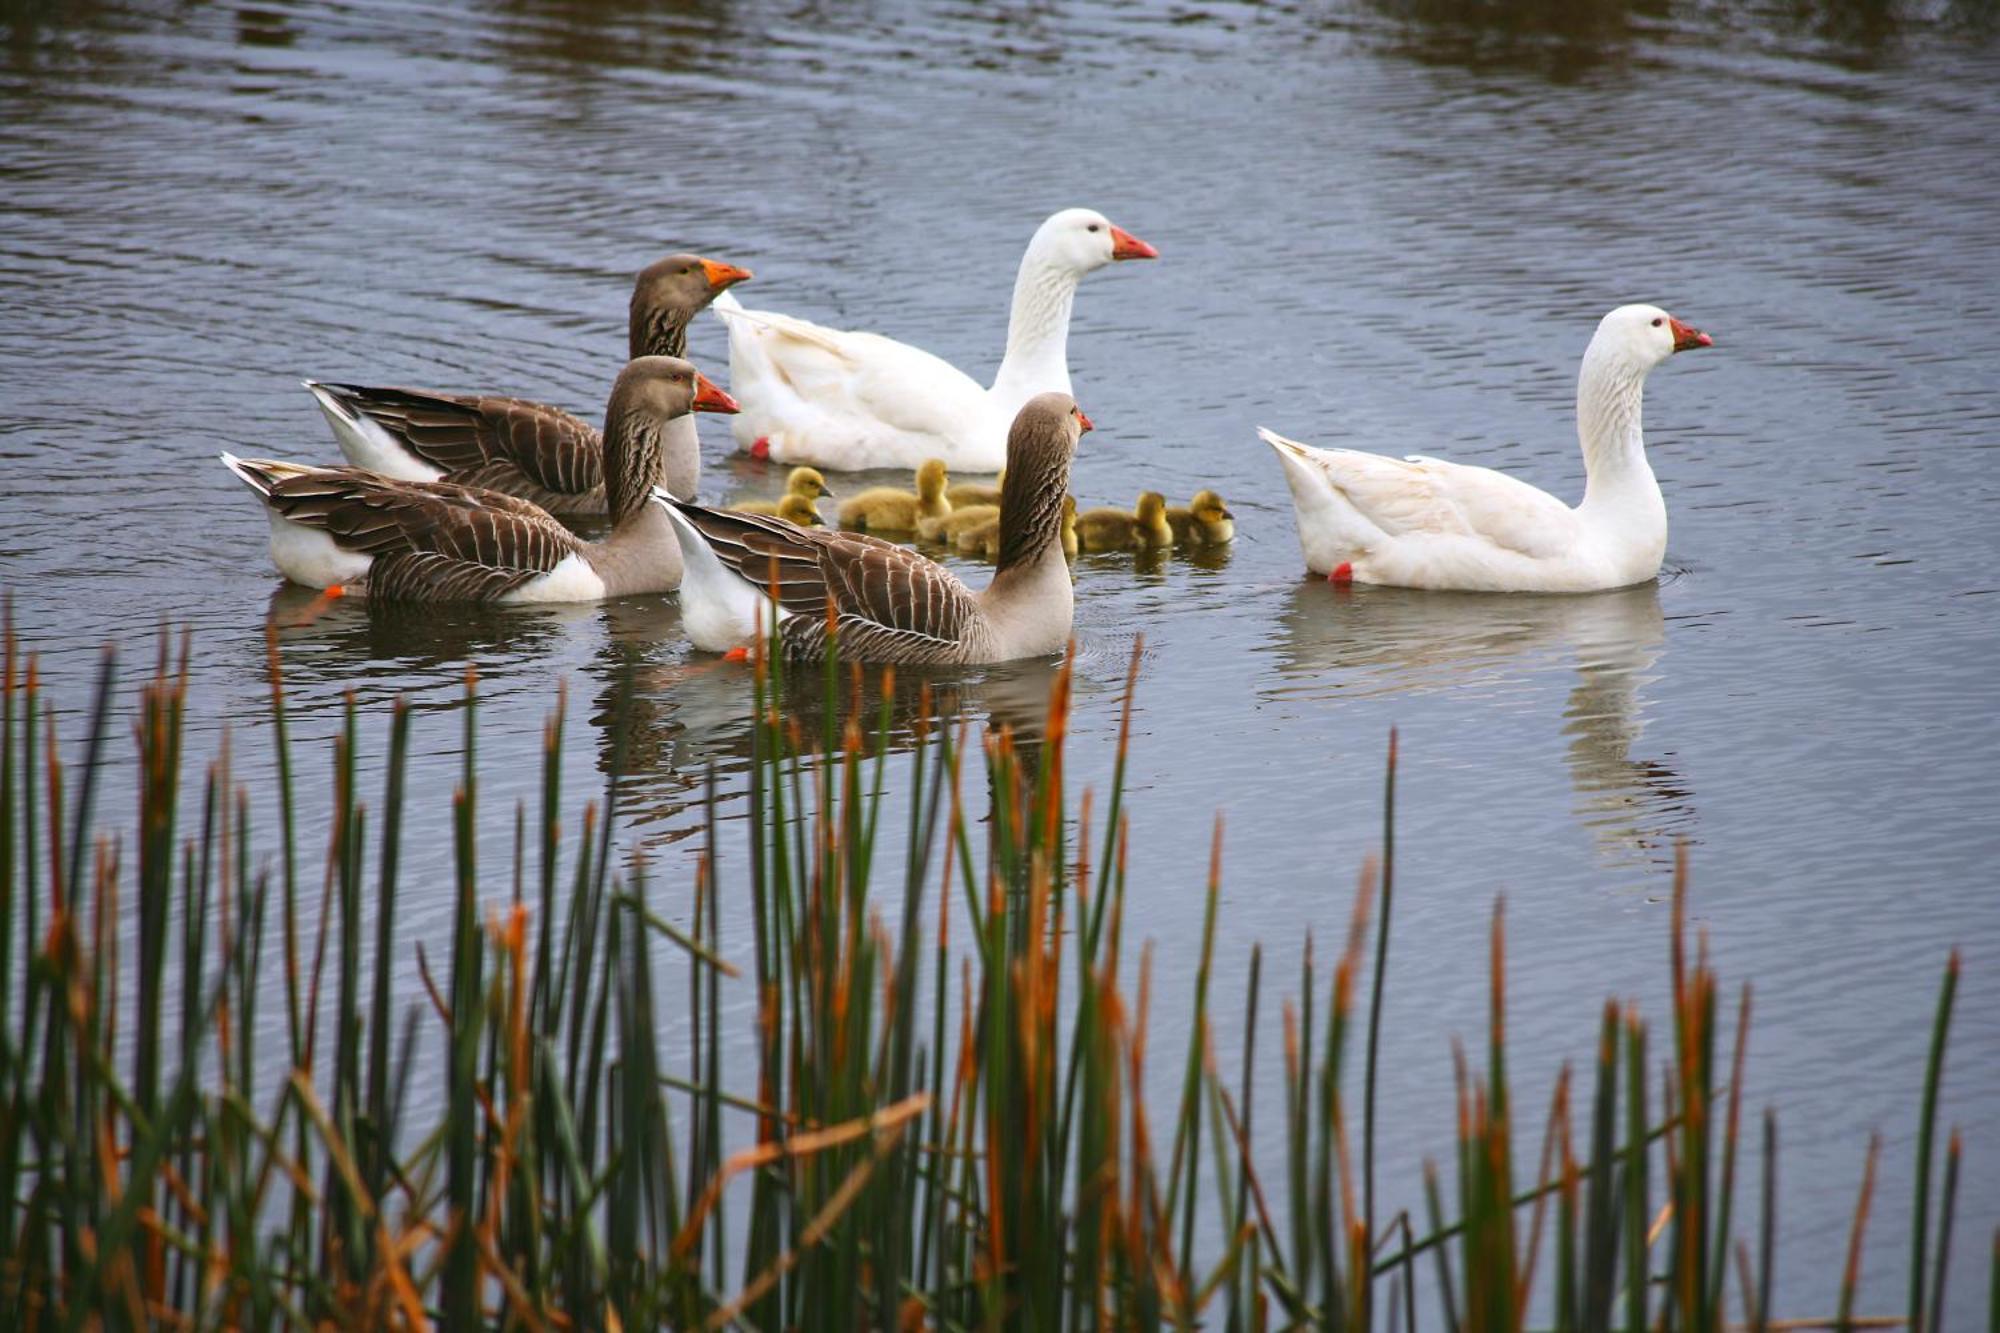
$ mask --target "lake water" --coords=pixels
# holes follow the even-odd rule
[[[990,375],[1020,247],[1055,207],[1096,206],[1163,254],[1086,280],[1071,339],[1077,394],[1093,418],[1074,484],[1086,505],[1220,488],[1242,535],[1221,561],[1090,556],[1077,565],[1080,677],[1073,771],[1103,782],[1131,644],[1146,644],[1133,751],[1135,922],[1156,945],[1155,1015],[1186,1012],[1212,814],[1227,816],[1218,1032],[1233,1033],[1251,943],[1287,978],[1308,930],[1330,948],[1378,828],[1381,761],[1392,725],[1402,738],[1399,893],[1388,1012],[1382,1179],[1392,1205],[1409,1201],[1415,1162],[1448,1149],[1449,1036],[1481,1031],[1489,904],[1507,894],[1517,1095],[1538,1107],[1561,1060],[1588,1060],[1600,999],[1629,995],[1664,1019],[1669,867],[1682,840],[1725,981],[1757,984],[1748,1107],[1781,1107],[1785,1312],[1829,1312],[1869,1130],[1886,1137],[1864,1309],[1899,1310],[1918,1087],[1938,972],[1955,944],[1967,961],[1941,1117],[1966,1129],[1953,1322],[1973,1320],[2000,1201],[1999,645],[2000,641],[2000,27],[1988,5],[1591,3],[1051,4],[1032,7],[572,3],[5,6],[0,85],[0,576],[75,732],[99,644],[146,645],[159,623],[194,629],[196,757],[213,752],[225,719],[260,758],[264,621],[297,614],[269,567],[263,518],[214,453],[336,457],[299,376],[516,391],[596,413],[619,360],[631,272],[681,247],[755,268],[746,302],[903,337]],[[1628,300],[1658,301],[1717,340],[1651,378],[1648,441],[1673,515],[1668,575],[1655,587],[1556,601],[1340,590],[1303,578],[1286,488],[1257,424],[1307,440],[1497,465],[1573,498],[1582,485],[1570,408],[1577,360],[1600,314]],[[463,671],[479,666],[489,831],[506,838],[560,680],[572,696],[569,793],[594,787],[619,664],[641,671],[627,798],[635,827],[683,887],[702,766],[741,771],[742,678],[690,657],[670,598],[571,610],[393,615],[346,603],[282,638],[299,734],[330,735],[344,689],[419,705],[417,816],[442,851]],[[964,677],[971,717],[1030,720],[1048,671],[1029,666]],[[725,423],[703,420],[709,496],[776,492],[780,472],[732,455]],[[411,939],[449,920],[444,879],[403,899]],[[699,321],[691,354],[724,371],[720,327]]]

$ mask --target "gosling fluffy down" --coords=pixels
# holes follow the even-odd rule
[[[1233,515],[1216,491],[1205,489],[1195,493],[1188,507],[1170,506],[1164,511],[1176,546],[1202,547],[1227,544],[1233,540],[1234,530]]]
[[[1093,509],[1077,516],[1076,529],[1081,549],[1090,552],[1158,549],[1172,546],[1174,539],[1173,530],[1167,521],[1165,499],[1160,492],[1147,491],[1140,495],[1135,513],[1111,507]]]
[[[887,487],[869,488],[840,505],[839,523],[842,529],[871,532],[914,532],[921,518],[945,516],[951,511],[951,503],[947,497],[948,476],[943,460],[932,458],[924,461],[915,473],[916,494]]]
[[[955,503],[949,514],[920,518],[915,531],[921,540],[946,544],[954,544],[959,533],[969,528],[978,526],[990,520],[997,520],[999,509],[997,503],[960,506]]]
[[[822,496],[830,497],[834,494],[818,470],[810,467],[797,467],[788,474],[785,491],[777,501],[754,500],[740,502],[727,507],[735,512],[780,516],[804,526],[819,525],[822,521],[816,502]],[[794,501],[803,503],[803,512],[810,517],[799,518],[800,506]]]
[[[992,484],[969,482],[953,483],[947,491],[947,496],[954,510],[985,505],[998,505],[1006,473],[1003,467]]]

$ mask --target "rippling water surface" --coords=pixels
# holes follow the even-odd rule
[[[1186,1012],[1212,811],[1228,818],[1219,1032],[1234,1032],[1250,944],[1288,977],[1305,933],[1338,939],[1355,868],[1374,843],[1387,732],[1399,726],[1404,764],[1384,1179],[1448,1144],[1449,1035],[1480,1030],[1489,904],[1506,893],[1522,1095],[1539,1099],[1561,1060],[1587,1058],[1600,997],[1630,994],[1661,1015],[1672,846],[1690,844],[1697,910],[1726,972],[1758,987],[1750,1099],[1785,1111],[1786,1308],[1826,1307],[1869,1130],[1885,1129],[1883,1229],[1904,1228],[1915,1099],[1936,975],[1954,943],[1968,960],[1943,1114],[1968,1130],[1957,1311],[1969,1318],[2000,1199],[2000,916],[1995,897],[2000,490],[2000,44],[1987,6],[1390,1],[1373,4],[683,5],[572,4],[6,5],[0,104],[0,580],[72,715],[103,641],[142,646],[160,623],[193,627],[200,755],[232,716],[240,749],[258,754],[266,617],[298,618],[264,554],[264,521],[214,452],[335,456],[299,376],[516,391],[592,411],[617,368],[630,273],[669,249],[690,248],[756,269],[749,302],[911,339],[985,377],[998,357],[1015,260],[1044,214],[1085,202],[1157,245],[1164,257],[1086,280],[1070,345],[1079,396],[1101,429],[1086,439],[1075,487],[1087,505],[1217,486],[1242,535],[1218,562],[1087,557],[1076,568],[1081,668],[1074,766],[1104,780],[1131,645],[1146,645],[1133,751],[1133,870],[1165,1015]],[[1649,443],[1673,513],[1669,575],[1656,587],[1561,600],[1344,592],[1303,579],[1284,482],[1255,425],[1314,441],[1493,463],[1572,497],[1582,485],[1570,410],[1577,356],[1605,308],[1654,300],[1717,336],[1717,350],[1675,359],[1650,381]],[[703,767],[740,772],[745,722],[741,680],[689,655],[670,599],[585,609],[398,615],[345,604],[281,637],[300,732],[330,735],[342,695],[411,697],[428,793],[453,769],[464,668],[478,665],[492,833],[529,784],[542,720],[568,682],[571,794],[599,780],[621,662],[639,668],[625,796],[641,837],[682,872]],[[1049,669],[1030,664],[960,678],[966,715],[1032,724]],[[774,493],[782,482],[706,421],[707,494]],[[1901,1250],[1871,1251],[1872,1308],[1900,1300]],[[448,919],[444,880],[406,905],[416,935]],[[692,355],[720,366],[720,328],[702,320]],[[446,808],[430,800],[430,849],[444,856]]]

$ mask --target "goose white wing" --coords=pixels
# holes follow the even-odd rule
[[[1419,534],[1475,538],[1534,559],[1557,556],[1572,548],[1578,537],[1576,512],[1557,498],[1506,473],[1419,456],[1401,459],[1351,450],[1327,450],[1298,446],[1297,454],[1323,471],[1330,485],[1364,518],[1390,538]]]
[[[961,441],[984,425],[993,410],[985,388],[951,364],[920,349],[877,334],[833,329],[773,312],[733,309],[718,302],[716,308],[731,326],[732,387],[743,409],[735,423],[738,440],[767,438],[771,458],[841,467],[911,465],[934,453],[955,464]]]

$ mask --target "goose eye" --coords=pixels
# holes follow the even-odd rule
[[[1664,320],[1656,317],[1651,322],[1651,326],[1657,328],[1662,326]]]
[[[1100,225],[1094,223],[1088,225],[1087,230],[1093,234],[1100,231]]]

